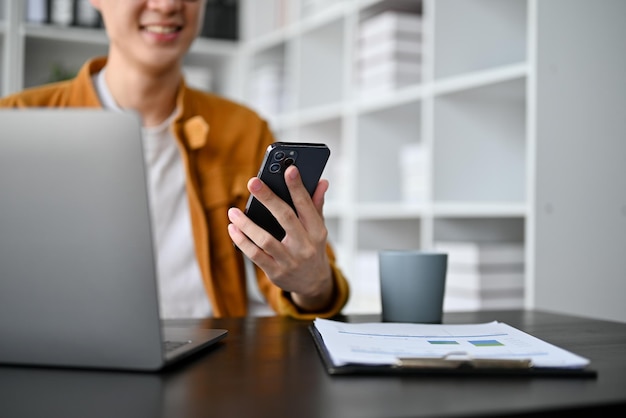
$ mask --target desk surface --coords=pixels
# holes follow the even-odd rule
[[[50,417],[197,417],[201,416],[266,417],[371,417],[527,415],[551,415],[558,411],[584,411],[594,409],[609,412],[626,410],[626,324],[531,311],[496,311],[445,314],[444,323],[474,323],[499,320],[590,359],[598,374],[596,378],[453,377],[449,376],[330,376],[326,374],[307,328],[310,323],[282,318],[209,319],[200,321],[170,321],[183,324],[198,323],[205,327],[226,328],[230,333],[219,345],[165,372],[154,374],[6,367],[0,367],[0,416],[15,417],[45,416]],[[354,316],[346,319],[354,322],[377,321],[378,316]]]

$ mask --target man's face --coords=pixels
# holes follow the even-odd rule
[[[205,6],[205,0],[91,0],[92,4],[101,12],[110,41],[110,55],[115,55],[131,65],[139,65],[152,72],[159,72],[168,71],[174,66],[179,64],[201,28]]]

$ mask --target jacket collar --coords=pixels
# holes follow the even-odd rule
[[[178,116],[174,122],[175,125],[182,126],[182,130],[184,134],[185,141],[190,150],[196,150],[202,148],[207,144],[207,140],[210,129],[208,121],[202,116],[200,110],[196,109],[194,105],[196,101],[192,98],[194,91],[188,88],[183,78],[177,97],[177,106],[180,110]]]
[[[70,95],[69,99],[70,103],[80,103],[86,107],[102,107],[96,90],[92,80],[92,76],[102,70],[102,69],[106,64],[106,58],[100,57],[88,61],[81,69],[72,83],[72,87],[70,91]]]

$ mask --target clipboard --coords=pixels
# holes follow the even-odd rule
[[[533,367],[529,361],[525,360],[469,359],[445,358],[409,358],[399,359],[395,365],[381,365],[349,364],[338,366],[334,365],[321,335],[312,323],[308,328],[312,336],[317,350],[327,373],[332,376],[350,376],[357,375],[390,376],[410,375],[415,376],[429,376],[438,375],[459,376],[463,375],[476,376],[555,377],[590,378],[597,378],[597,371],[589,368],[574,369],[570,368]]]

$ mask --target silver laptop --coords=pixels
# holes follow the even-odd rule
[[[139,118],[135,114],[82,109],[42,109],[14,110],[0,109],[0,364],[11,364],[139,370],[158,370],[178,359],[217,342],[227,334],[226,330],[207,330],[178,327],[164,330],[159,317],[158,295]]]

